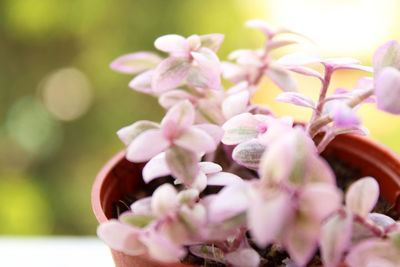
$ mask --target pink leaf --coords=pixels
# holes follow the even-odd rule
[[[283,93],[282,93],[275,98],[275,100],[282,102],[289,103],[296,105],[305,107],[314,108],[314,104],[315,105],[311,99],[304,95],[300,93],[292,92],[285,92]]]
[[[201,45],[202,47],[206,47],[214,51],[215,52],[217,52],[222,43],[224,39],[224,35],[222,34],[215,33],[215,34],[200,35]]]
[[[124,55],[116,59],[110,64],[110,68],[116,71],[129,74],[134,74],[142,72],[153,68],[157,66],[161,61],[163,59],[156,54],[151,52],[138,52],[135,53]]]
[[[207,182],[208,185],[217,186],[225,186],[229,185],[238,184],[242,183],[243,181],[240,177],[234,174],[226,172],[217,172],[219,173],[214,173],[207,176],[208,177]]]
[[[248,211],[247,218],[250,231],[255,243],[260,247],[264,247],[274,241],[281,233],[284,228],[287,221],[292,212],[292,208],[290,203],[290,199],[286,193],[276,193],[276,195],[264,198],[259,192],[252,199],[251,205]]]
[[[352,217],[351,213],[347,212],[346,214],[337,213],[332,216],[327,220],[323,226],[320,241],[320,248],[322,256],[322,260],[325,267],[333,267],[338,266],[339,262],[342,258],[345,251],[349,248],[350,244],[352,228]]]
[[[400,261],[400,257],[398,252],[388,240],[384,240],[376,238],[372,238],[360,243],[351,249],[345,260],[346,264],[352,267],[376,266],[376,267],[380,266],[391,267],[397,267]]]
[[[131,207],[131,211],[135,214],[150,216],[154,215],[153,214],[151,210],[151,197],[147,197],[140,199],[131,204],[130,209]]]
[[[298,73],[303,75],[315,77],[322,81],[323,81],[323,77],[322,76],[319,72],[307,67],[301,66],[293,66],[288,68],[290,71]]]
[[[222,109],[224,116],[228,119],[232,117],[241,113],[245,112],[247,106],[249,102],[250,96],[249,92],[245,90],[245,91],[240,92],[229,96],[223,101],[222,105]]]
[[[273,65],[271,66],[265,70],[265,74],[276,84],[284,91],[290,91],[294,92],[297,91],[297,86],[296,81],[291,72],[277,65]]]
[[[239,164],[248,168],[252,169],[257,170],[262,156],[266,148],[265,146],[260,143],[261,142],[256,139],[250,139],[252,140],[245,141],[241,143],[235,147],[232,153],[232,158]]]
[[[357,127],[360,125],[361,121],[356,112],[356,111],[344,103],[340,101],[334,101],[331,105],[330,110],[330,114],[333,120],[334,124],[334,126],[341,128],[350,128]]]
[[[237,63],[246,67],[262,67],[264,64],[262,60],[261,59],[261,55],[256,51],[248,49],[238,49],[240,50],[236,50],[229,54],[228,59],[232,60],[236,60]]]
[[[245,113],[235,116],[227,121],[222,127],[225,132],[222,142],[227,145],[234,145],[253,138],[257,136],[259,133],[258,129],[257,129],[259,122],[252,114],[248,113]]]
[[[285,46],[292,45],[292,44],[296,44],[298,43],[297,41],[289,40],[272,40],[268,42],[267,46],[267,50],[271,51],[272,50]]]
[[[322,158],[318,156],[313,156],[315,157],[310,157],[309,162],[310,162],[308,172],[308,176],[309,182],[316,183],[320,182],[329,184],[335,186],[336,186],[336,179],[334,174],[329,164]]]
[[[150,121],[146,121],[142,120],[143,121],[138,121],[128,126],[121,128],[117,133],[118,137],[127,145],[128,145],[137,137],[144,132],[151,129],[157,129],[160,127],[159,124]]]
[[[187,56],[189,52],[189,44],[187,40],[183,37],[179,35],[173,34],[168,34],[170,35],[165,35],[160,37],[155,40],[154,44],[157,49],[171,54],[175,56]]]
[[[396,221],[390,217],[386,215],[378,213],[370,213],[369,215],[368,213],[368,218],[373,221],[376,225],[383,228],[384,229],[397,223],[396,222]]]
[[[210,123],[220,125],[224,123],[225,119],[223,115],[219,104],[216,103],[212,100],[202,98],[204,99],[199,99],[197,107],[196,120],[196,122],[204,124],[208,124]]]
[[[396,40],[392,40],[379,47],[375,53],[373,58],[373,62],[374,74],[378,75],[381,70],[386,67],[393,67],[397,69],[400,69],[400,45],[398,41]]]
[[[221,65],[223,77],[228,80],[236,83],[241,81],[246,80],[246,79],[248,75],[248,68],[246,68],[242,66],[228,62],[222,62]]]
[[[137,91],[145,93],[153,93],[152,86],[151,86],[154,70],[150,70],[140,74],[130,81],[129,86],[131,88]]]
[[[189,127],[182,132],[174,141],[175,145],[182,147],[186,149],[197,153],[202,152],[208,153],[214,151],[216,147],[214,140],[211,136],[204,131],[198,128],[194,127]]]
[[[97,235],[109,246],[113,249],[119,251],[123,252],[126,254],[134,256],[140,255],[146,251],[145,247],[139,239],[139,230],[133,227],[122,223],[114,219],[108,221],[101,224],[97,229]]]
[[[289,227],[285,233],[284,243],[288,253],[291,259],[299,266],[305,266],[311,259],[316,252],[318,243],[319,225],[312,221],[308,221],[310,218],[300,218],[302,219],[297,219],[291,227]]]
[[[380,72],[376,79],[375,94],[377,98],[377,108],[393,114],[400,114],[400,104],[398,100],[400,99],[400,71],[392,67],[384,67]]]
[[[169,135],[173,133],[178,133],[182,130],[187,128],[193,125],[195,117],[195,110],[192,104],[187,100],[180,102],[172,107],[167,113],[164,117],[161,123],[161,127],[164,132],[166,136],[173,138],[177,137],[173,135],[171,136]]]
[[[199,165],[200,171],[206,174],[212,174],[217,173],[222,171],[222,167],[219,165],[213,162],[199,162]]]
[[[132,141],[128,147],[126,157],[129,161],[134,162],[144,162],[149,160],[156,155],[162,152],[170,146],[170,141],[165,138],[160,130],[156,129],[150,129],[140,134],[137,138]]]
[[[232,252],[231,252],[225,255],[225,257],[227,261],[231,266],[236,267],[258,267],[260,262],[260,256],[254,249],[250,248],[242,248]]]
[[[169,169],[165,159],[165,152],[163,152],[150,159],[144,167],[142,173],[143,179],[145,183],[148,183],[157,178],[169,175],[171,172]]]
[[[174,146],[166,151],[166,159],[168,166],[171,171],[172,175],[177,179],[188,185],[190,185],[198,174],[199,169],[198,162],[198,157],[197,153],[175,146]]]
[[[175,243],[166,236],[159,234],[155,232],[150,232],[145,235],[141,236],[140,240],[147,246],[150,256],[158,260],[166,262],[177,262],[186,255],[186,250],[182,247]]]
[[[221,69],[219,60],[215,53],[209,48],[204,47],[196,52],[191,52],[191,54],[198,65],[191,68],[187,78],[188,83],[194,86],[202,88],[207,88],[215,90],[219,90],[221,82],[220,77],[221,73]]]
[[[171,213],[175,212],[178,206],[177,197],[177,191],[171,184],[165,183],[158,187],[154,192],[152,196],[151,205],[152,212],[159,218],[162,218],[166,216]]]
[[[317,221],[321,222],[323,220],[341,207],[342,199],[343,197],[341,191],[335,186],[329,184],[321,183],[314,183],[306,185],[301,192],[298,200],[301,211],[310,215]]]
[[[364,217],[368,215],[368,214],[373,208],[377,202],[379,195],[379,186],[377,182],[374,178],[370,177],[365,177],[358,180],[352,184],[349,188],[346,193],[346,206],[350,208],[353,212],[359,215]]]
[[[188,60],[184,58],[169,57],[161,62],[154,71],[152,81],[152,87],[153,91],[157,93],[161,93],[171,89],[175,89],[180,83],[188,74],[190,69],[190,64]]]
[[[275,64],[291,66],[300,66],[323,62],[324,61],[322,57],[314,53],[304,52],[299,52],[287,55],[286,55],[278,59],[275,63]]]
[[[242,213],[249,207],[250,203],[249,199],[246,193],[246,187],[241,184],[235,184],[223,188],[211,201],[208,208],[208,216],[209,220],[216,223],[225,221]]]
[[[194,127],[204,131],[213,138],[216,146],[218,146],[219,145],[224,133],[223,129],[219,126],[218,125],[205,123],[206,124],[199,124],[192,126]]]
[[[195,101],[195,97],[187,92],[183,90],[174,90],[163,93],[159,98],[159,104],[163,107],[167,109],[168,109],[175,105],[184,100]]]
[[[246,22],[245,24],[247,27],[257,29],[262,31],[269,37],[270,37],[276,34],[277,30],[274,26],[262,20],[258,19],[254,19]]]
[[[348,69],[359,70],[372,73],[373,72],[373,68],[368,66],[359,65],[355,64],[350,64],[346,65],[343,65],[337,66],[334,68],[335,70],[344,69]]]
[[[361,62],[357,59],[345,57],[341,58],[328,58],[323,60],[322,62],[326,65],[334,67],[338,67],[348,65],[360,64]]]

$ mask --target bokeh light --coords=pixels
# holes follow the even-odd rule
[[[67,121],[75,120],[87,112],[91,102],[92,96],[90,83],[84,74],[76,68],[65,68],[56,71],[47,77],[41,86],[40,90],[44,104],[54,117],[60,120]]]
[[[62,130],[60,126],[51,116],[40,102],[32,96],[25,96],[16,102],[10,109],[7,115],[6,122],[6,126],[7,132],[11,139],[13,140],[34,157],[48,156],[58,148],[62,140]]]

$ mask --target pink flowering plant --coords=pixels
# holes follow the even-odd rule
[[[400,115],[400,45],[398,41],[391,41],[378,48],[373,58],[373,67],[362,66],[356,58],[324,58],[316,54],[300,52],[286,55],[278,59],[271,58],[271,51],[296,43],[281,36],[302,35],[282,28],[276,28],[260,20],[250,20],[245,25],[262,31],[266,38],[264,47],[255,50],[247,49],[236,50],[229,55],[229,62],[221,62],[216,54],[224,38],[223,34],[193,35],[187,38],[173,34],[160,37],[153,44],[164,56],[151,52],[137,52],[120,57],[110,64],[113,70],[137,76],[128,84],[133,90],[156,96],[161,106],[166,109],[166,114],[160,123],[142,120],[118,130],[118,136],[127,145],[126,158],[133,163],[146,162],[142,175],[145,184],[166,176],[172,177],[174,182],[163,182],[151,195],[133,202],[129,210],[99,226],[98,234],[111,248],[134,256],[147,253],[155,259],[166,262],[182,262],[189,253],[204,260],[205,265],[215,262],[229,266],[258,266],[268,262],[261,252],[266,250],[285,253],[281,264],[288,266],[307,266],[317,254],[325,266],[336,266],[343,261],[350,266],[398,266],[400,259],[400,223],[388,216],[372,211],[379,199],[379,185],[373,177],[367,177],[356,180],[344,192],[337,185],[336,177],[327,161],[319,155],[337,135],[346,133],[368,135],[368,130],[362,126],[357,110],[362,104],[375,103],[378,109]],[[292,117],[277,117],[268,108],[252,104],[252,98],[263,76],[267,76],[283,91],[275,100],[312,109],[312,116],[306,124],[295,125]],[[353,69],[374,74],[360,79],[353,89],[338,88],[328,95],[328,90],[332,76],[338,69]],[[321,82],[319,97],[315,102],[299,91],[292,72],[314,77]],[[221,84],[221,76],[233,85],[226,90]],[[315,69],[316,64],[322,65],[322,71]]]

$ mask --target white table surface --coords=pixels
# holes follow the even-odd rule
[[[100,240],[96,237],[22,237],[0,236],[0,266],[3,267],[81,267],[89,267],[93,266],[98,267],[113,267],[114,265],[109,248]]]

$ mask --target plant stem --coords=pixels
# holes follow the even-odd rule
[[[329,114],[321,117],[313,121],[311,121],[307,128],[308,134],[309,132],[310,137],[314,138],[319,132],[322,127],[332,122],[332,118]],[[351,98],[346,104],[351,108],[353,108],[362,102],[369,97],[374,94],[374,90],[375,89],[371,88],[367,90],[366,90],[362,93]]]
[[[312,125],[314,122],[320,118],[322,113],[323,107],[325,103],[326,96],[329,86],[331,78],[333,73],[333,69],[331,67],[325,66],[325,71],[324,78],[322,81],[322,86],[319,97],[316,107],[313,112],[310,122],[308,126]]]

